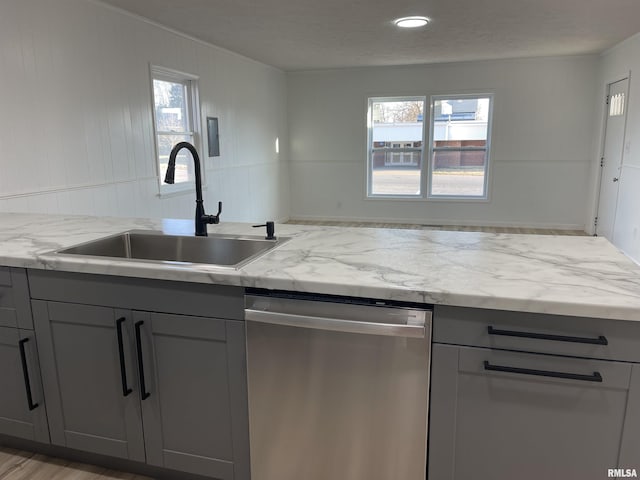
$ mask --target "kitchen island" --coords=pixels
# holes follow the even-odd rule
[[[130,462],[121,467],[165,478],[178,478],[176,472],[228,480],[247,480],[253,476],[249,468],[249,423],[245,360],[244,292],[249,288],[412,303],[434,311],[431,365],[423,367],[425,378],[431,370],[431,389],[421,397],[430,404],[428,478],[450,480],[520,478],[604,478],[607,468],[640,468],[640,459],[640,277],[640,268],[603,238],[277,225],[276,235],[291,239],[237,270],[200,264],[165,263],[53,254],[57,250],[130,230],[156,230],[167,234],[192,235],[193,221],[0,214],[0,288],[13,289],[1,306],[14,308],[16,325],[0,323],[0,347],[8,365],[18,365],[22,354],[28,397],[19,391],[22,373],[18,367],[3,373],[6,391],[17,392],[14,406],[20,418],[0,424],[0,441],[18,437],[35,441],[34,450],[49,442],[66,449],[50,453],[66,455],[70,448],[93,453]],[[225,223],[209,229],[211,234],[261,235],[247,224]],[[426,404],[419,420],[426,437]],[[162,467],[158,471],[139,470],[141,464]]]

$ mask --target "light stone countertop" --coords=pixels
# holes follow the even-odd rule
[[[640,321],[640,268],[602,237],[553,236],[440,231],[276,225],[276,235],[293,239],[237,270],[198,264],[158,264],[151,262],[51,255],[52,251],[133,229],[158,230],[174,234],[193,234],[193,220],[160,220],[75,216],[0,213],[0,266],[7,266],[181,281],[287,290],[460,306]],[[209,227],[209,233],[263,235],[264,229],[253,229],[249,224],[223,222]]]

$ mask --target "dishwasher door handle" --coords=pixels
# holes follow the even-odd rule
[[[292,314],[250,309],[245,309],[245,320],[269,324],[348,333],[417,338],[425,338],[426,333],[425,324],[423,320],[416,324],[402,324],[367,322],[312,316]]]

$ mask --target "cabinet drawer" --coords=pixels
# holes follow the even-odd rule
[[[578,387],[593,389],[601,388],[619,390],[627,390],[629,386],[632,364],[588,359],[569,358],[554,356],[515,352],[470,348],[460,348],[458,371],[466,375],[481,375],[487,378],[501,379],[512,382],[519,381],[544,383],[550,385],[571,385]]]
[[[640,322],[564,316],[481,309],[441,306],[436,306],[434,310],[433,337],[434,342],[448,344],[472,346],[570,356],[623,361],[640,362],[640,351],[637,347],[640,341]]]
[[[33,329],[28,284],[25,270],[17,268],[0,267],[0,327],[8,327],[28,329]]]

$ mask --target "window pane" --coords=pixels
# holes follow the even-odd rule
[[[433,156],[431,183],[431,195],[466,196],[484,196],[486,151],[434,151]]]
[[[490,97],[469,97],[440,98],[434,101],[433,118],[433,148],[431,168],[431,196],[471,196],[482,197],[486,196],[485,183],[488,156],[486,151],[488,138],[490,102]]]
[[[371,194],[378,195],[421,195],[421,177],[424,101],[419,99],[409,99],[404,101],[371,101],[371,108],[371,173]]]
[[[153,83],[154,87],[154,98],[156,117],[156,126],[158,131],[167,131],[184,132],[189,131],[189,125],[186,104],[186,90],[183,84],[154,79]]]
[[[464,141],[478,140],[486,141],[488,128],[489,98],[471,98],[457,99],[439,99],[434,102],[434,147],[439,142]]]
[[[165,176],[171,150],[177,143],[185,141],[193,144],[193,135],[158,135],[158,150],[160,170],[160,177],[163,182]],[[187,149],[182,149],[176,158],[175,180],[175,184],[187,182],[192,182],[194,177],[194,162],[191,154]]]
[[[391,159],[384,167],[374,168],[372,172],[372,184],[371,193],[375,195],[420,195],[421,175],[420,171],[421,157],[421,152],[403,153],[405,154],[395,153],[375,152],[374,156]],[[401,163],[408,158],[412,158],[412,163],[408,165]],[[382,163],[374,159],[374,163]],[[405,157],[397,157],[403,155]]]

